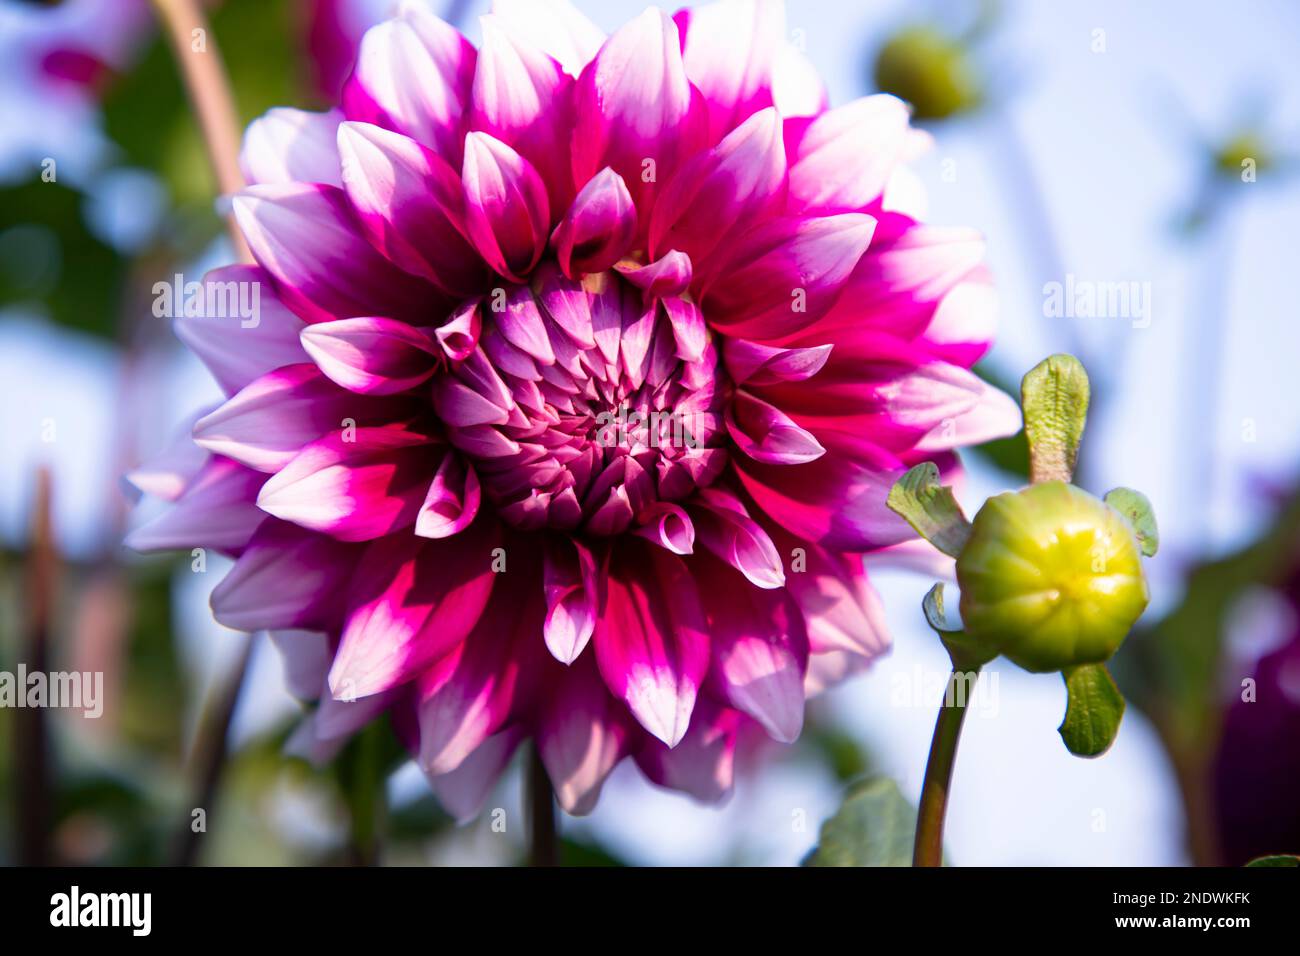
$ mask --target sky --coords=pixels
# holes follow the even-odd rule
[[[1300,329],[1294,285],[1300,181],[1279,181],[1266,170],[1239,193],[1220,237],[1188,241],[1170,226],[1196,188],[1202,160],[1194,138],[1225,133],[1251,94],[1269,101],[1267,127],[1300,152],[1300,3],[1024,0],[1007,4],[1008,15],[980,52],[1004,104],[998,110],[935,129],[935,147],[915,168],[930,191],[930,221],[981,229],[1002,303],[1000,336],[991,360],[1013,380],[1045,355],[1083,336],[1105,411],[1091,420],[1083,449],[1096,493],[1122,483],[1147,492],[1161,521],[1162,552],[1152,565],[1154,614],[1178,601],[1179,569],[1191,558],[1244,542],[1269,520],[1263,487],[1293,479],[1300,456]],[[961,864],[1168,864],[1184,862],[1176,793],[1151,728],[1130,708],[1113,751],[1092,762],[1068,756],[1056,732],[1065,704],[1059,678],[1026,674],[1002,661],[985,672],[987,699],[969,718],[958,762],[948,833],[948,855]],[[12,311],[0,319],[0,535],[12,542],[21,534],[34,464],[50,460],[57,476],[56,517],[66,551],[86,554],[104,539],[103,516],[113,491],[112,420],[121,368],[110,348]],[[737,796],[719,811],[645,785],[628,764],[615,774],[595,815],[566,826],[592,832],[638,861],[653,863],[794,862],[815,842],[817,824],[838,804],[838,786],[810,762],[795,759],[740,781]],[[868,674],[827,694],[817,706],[866,741],[881,770],[897,778],[909,799],[917,797],[946,656],[920,617],[920,599],[932,581],[896,571],[874,574],[894,630],[895,649]],[[928,9],[959,18],[966,4],[812,2],[790,3],[789,26],[801,34],[837,105],[869,92],[869,58],[887,31]],[[1008,127],[1024,146],[1048,206],[1063,272],[1088,282],[1135,282],[1150,293],[1150,321],[1045,317],[1041,242],[1026,235],[1015,212],[1028,188],[1008,159]],[[219,395],[195,361],[178,352],[153,369],[164,384],[135,407],[160,445],[168,426]],[[205,584],[188,577],[181,630],[195,670],[206,672],[234,648],[233,636],[206,618]],[[292,706],[279,686],[275,655],[264,653],[237,734]],[[645,4],[628,0],[576,3],[607,31],[640,12]],[[963,494],[969,514],[986,495],[1006,488],[1005,478],[975,465]],[[41,421],[58,421],[58,441],[42,441]],[[502,800],[518,799],[512,782]]]

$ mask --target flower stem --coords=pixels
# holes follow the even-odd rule
[[[220,194],[227,197],[243,188],[244,182],[238,161],[241,127],[228,76],[215,39],[202,8],[195,0],[151,0],[171,46],[201,131]],[[228,217],[227,225],[237,257],[244,261],[252,261],[243,237],[232,217]]]
[[[529,753],[528,766],[527,797],[529,812],[529,838],[530,844],[529,865],[536,867],[553,867],[559,864],[559,852],[558,829],[553,791],[546,769],[535,746]]]
[[[50,843],[54,787],[50,749],[50,736],[45,708],[29,707],[16,710],[14,725],[15,806],[17,829],[17,862],[23,866],[45,866],[51,863]],[[57,553],[52,524],[52,478],[48,467],[41,467],[37,473],[36,492],[33,507],[31,544],[27,559],[28,619],[20,658],[31,672],[48,671],[51,625],[56,598]]]
[[[942,865],[944,823],[955,757],[966,710],[967,697],[978,676],[978,667],[966,672],[955,668],[950,676],[935,725],[918,811],[913,863],[917,867],[937,867]]]

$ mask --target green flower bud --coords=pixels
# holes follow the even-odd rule
[[[990,498],[973,520],[970,537],[957,559],[956,572],[961,591],[960,608],[966,635],[1031,672],[1051,672],[1077,665],[1105,661],[1114,653],[1146,606],[1149,598],[1135,534],[1118,511],[1074,485],[1052,480]]]
[[[961,42],[927,26],[905,28],[892,37],[879,52],[874,67],[874,76],[877,87],[884,92],[891,93],[912,104],[914,118],[920,121],[943,119],[977,106],[982,99],[978,77]]]

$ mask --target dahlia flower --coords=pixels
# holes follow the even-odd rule
[[[901,164],[925,144],[899,99],[875,95],[832,110],[809,62],[788,43],[781,5],[730,1],[668,16],[652,8],[607,38],[566,3],[498,2],[478,47],[417,5],[367,31],[338,108],[318,114],[276,108],[248,128],[241,161],[250,186],[233,198],[235,216],[257,263],[216,269],[207,284],[258,284],[260,322],[181,318],[176,328],[230,397],[193,426],[193,440],[211,456],[194,475],[147,469],[136,480],[175,499],[175,507],[132,537],[137,548],[210,547],[234,556],[234,567],[211,595],[216,619],[235,629],[269,631],[288,656],[292,689],[320,702],[294,739],[298,750],[325,759],[355,730],[386,711],[446,807],[472,816],[519,743],[532,737],[565,810],[590,811],[611,768],[630,756],[653,782],[713,801],[730,791],[737,738],[752,731],[790,742],[800,733],[806,695],[868,664],[889,642],[859,554],[891,549],[914,535],[884,504],[893,480],[920,459],[955,467],[953,448],[1015,431],[1019,410],[968,370],[989,345],[991,302],[976,234],[920,224],[917,189]]]

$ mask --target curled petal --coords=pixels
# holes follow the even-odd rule
[[[434,358],[439,346],[427,333],[408,324],[385,318],[367,317],[312,324],[304,327],[301,336],[302,346],[325,375],[343,388],[363,394],[385,395],[407,390],[429,378],[435,369]]]
[[[465,303],[435,330],[435,337],[448,358],[456,362],[463,362],[477,348],[481,331],[480,300],[474,299]]]
[[[458,822],[467,822],[477,816],[496,782],[509,763],[519,745],[526,738],[526,729],[520,725],[511,725],[489,738],[472,751],[452,772],[428,776],[430,786],[440,802]]]
[[[454,28],[416,5],[405,5],[398,17],[379,23],[363,36],[353,76],[345,84],[341,98],[347,119],[371,123],[402,133],[435,150],[455,166],[460,164],[465,104],[469,104],[476,59],[474,47]]]
[[[561,664],[571,664],[581,653],[592,636],[599,609],[599,600],[596,559],[587,547],[574,538],[547,538],[544,554],[544,572],[543,579],[547,610],[544,628],[544,639],[552,654]]]
[[[642,525],[631,532],[652,542],[675,554],[684,555],[693,553],[696,531],[689,515],[681,506],[666,502],[659,502],[646,513],[641,516]]]
[[[678,296],[687,291],[692,281],[693,268],[690,256],[678,250],[671,250],[655,261],[643,266],[631,261],[616,264],[615,269],[627,280],[642,290],[646,300]]]
[[[339,110],[318,113],[282,107],[272,109],[247,127],[239,157],[239,165],[248,184],[302,182],[341,185],[338,157],[334,145],[337,129],[343,117]]]
[[[722,350],[724,362],[734,382],[739,385],[749,384],[759,386],[782,382],[803,381],[816,375],[825,365],[834,347],[830,344],[801,348],[783,348],[768,346],[742,339],[728,337],[723,342]]]
[[[577,195],[565,217],[555,229],[551,241],[560,268],[567,277],[576,278],[583,273],[605,271],[627,252],[635,238],[637,215],[627,188],[621,177],[607,166],[588,182]]]
[[[698,306],[688,300],[679,298],[664,299],[662,303],[671,324],[673,335],[677,347],[676,355],[685,362],[694,362],[700,360],[704,353],[709,341],[709,335],[703,312]]]
[[[486,133],[472,132],[466,137],[463,177],[468,235],[485,260],[498,273],[518,283],[537,264],[549,233],[549,202],[544,182],[530,163],[510,147]]]
[[[467,528],[477,515],[481,502],[481,491],[477,475],[472,466],[465,464],[457,454],[449,452],[442,460],[417,515],[414,534],[429,538],[449,537]]]
[[[388,259],[408,272],[426,279],[450,296],[466,296],[480,289],[487,274],[476,251],[466,238],[460,176],[442,157],[410,138],[368,123],[346,122],[339,127],[336,148],[341,159],[343,184],[365,235]]]
[[[785,585],[785,576],[781,559],[766,531],[749,516],[742,502],[733,494],[720,487],[715,486],[701,490],[691,505],[690,510],[700,543],[710,552],[739,571],[757,588],[774,589]]]
[[[775,407],[741,390],[726,411],[725,421],[729,432],[739,448],[752,459],[770,464],[800,464],[815,460],[826,452],[813,434]]]

